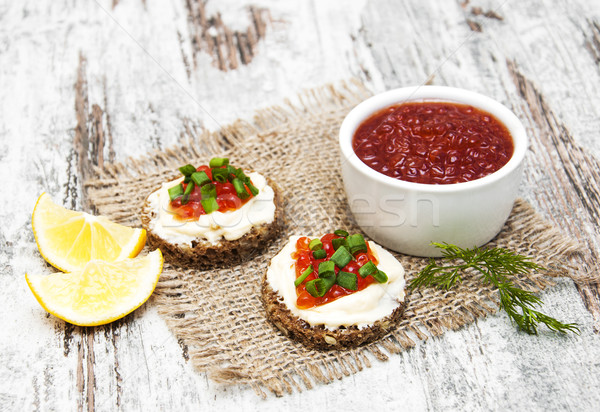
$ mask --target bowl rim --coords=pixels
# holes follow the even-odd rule
[[[370,178],[384,184],[399,188],[437,193],[453,192],[473,189],[492,184],[502,179],[518,168],[524,159],[528,146],[528,139],[524,126],[514,113],[501,103],[487,96],[469,90],[452,87],[423,85],[393,89],[373,96],[361,102],[348,113],[342,122],[339,132],[339,140],[342,156],[342,162],[347,162],[360,172]],[[357,127],[372,114],[391,105],[409,102],[446,102],[470,105],[494,115],[498,120],[506,126],[513,140],[514,148],[513,154],[507,163],[496,171],[484,177],[471,181],[447,184],[429,184],[404,181],[383,174],[371,168],[360,160],[352,148],[352,141]]]

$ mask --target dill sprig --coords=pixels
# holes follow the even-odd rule
[[[502,248],[493,248],[483,249],[479,248],[465,249],[450,244],[433,242],[432,245],[442,250],[442,259],[454,264],[440,265],[432,258],[429,263],[410,284],[411,289],[426,286],[436,286],[445,289],[449,289],[462,281],[462,273],[468,269],[473,269],[480,273],[483,281],[496,287],[500,297],[500,306],[508,315],[512,322],[516,323],[518,328],[530,334],[537,334],[538,323],[544,324],[551,330],[563,333],[570,331],[579,334],[580,331],[576,323],[563,323],[534,309],[542,305],[542,301],[532,293],[519,288],[508,278],[512,275],[525,274],[531,271],[545,270],[544,268],[531,261],[529,257],[523,256]]]

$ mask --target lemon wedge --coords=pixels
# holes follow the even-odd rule
[[[53,266],[62,271],[71,272],[84,268],[89,261],[97,259],[112,262],[137,256],[144,246],[146,241],[146,231],[142,229],[135,229],[115,223],[102,216],[94,216],[87,213],[69,210],[55,204],[47,193],[43,193],[38,199],[32,215],[32,227],[39,250],[44,259]]]
[[[163,264],[163,259],[161,251],[157,249],[144,257],[140,257],[113,262],[107,262],[99,260],[91,260],[83,269],[68,273],[59,272],[49,275],[34,275],[26,274],[26,281],[37,300],[46,311],[59,318],[73,324],[81,326],[94,326],[106,324],[121,318],[132,312],[146,302],[153,292],[160,276]]]

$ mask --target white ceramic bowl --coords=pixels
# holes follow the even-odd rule
[[[398,252],[419,256],[441,256],[440,250],[431,246],[431,242],[446,242],[469,248],[485,244],[498,234],[508,217],[516,198],[523,168],[523,162],[528,144],[525,129],[517,117],[507,108],[491,98],[463,89],[435,86],[418,86],[391,90],[372,97],[357,105],[345,118],[340,128],[339,139],[341,150],[341,171],[350,207],[358,224],[367,235],[379,243]],[[513,139],[514,152],[508,163],[494,173],[479,179],[462,183],[440,185],[416,183],[398,180],[375,171],[361,161],[354,152],[351,144],[356,128],[373,113],[392,105],[409,101],[444,101],[470,105],[490,113],[506,126]]]

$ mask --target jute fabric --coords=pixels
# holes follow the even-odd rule
[[[395,331],[383,339],[367,346],[343,352],[310,350],[282,335],[266,318],[260,298],[260,282],[270,260],[293,234],[316,236],[341,227],[351,232],[360,232],[349,210],[339,170],[338,130],[343,118],[354,105],[369,96],[369,92],[355,81],[308,91],[293,102],[261,110],[252,122],[238,121],[216,132],[199,132],[187,127],[178,147],[131,159],[121,164],[107,165],[85,184],[86,197],[96,212],[124,224],[140,227],[140,208],[145,197],[163,182],[178,175],[177,168],[188,163],[205,165],[212,156],[228,156],[234,165],[257,170],[276,181],[282,194],[285,222],[281,236],[250,260],[231,267],[200,271],[191,267],[183,270],[166,263],[152,301],[186,351],[192,364],[218,382],[249,385],[263,398],[270,392],[279,395],[304,390],[348,376],[411,347],[418,342],[464,326],[498,310],[497,292],[473,275],[467,275],[459,286],[449,291],[427,288],[410,293],[410,301],[403,321]],[[564,263],[577,247],[537,214],[527,202],[518,199],[505,228],[488,246],[501,246],[531,257],[549,271],[514,278],[516,285],[532,291],[538,291],[552,284],[551,276],[569,276]],[[405,256],[394,253],[404,266],[409,281],[428,263],[427,259]]]

